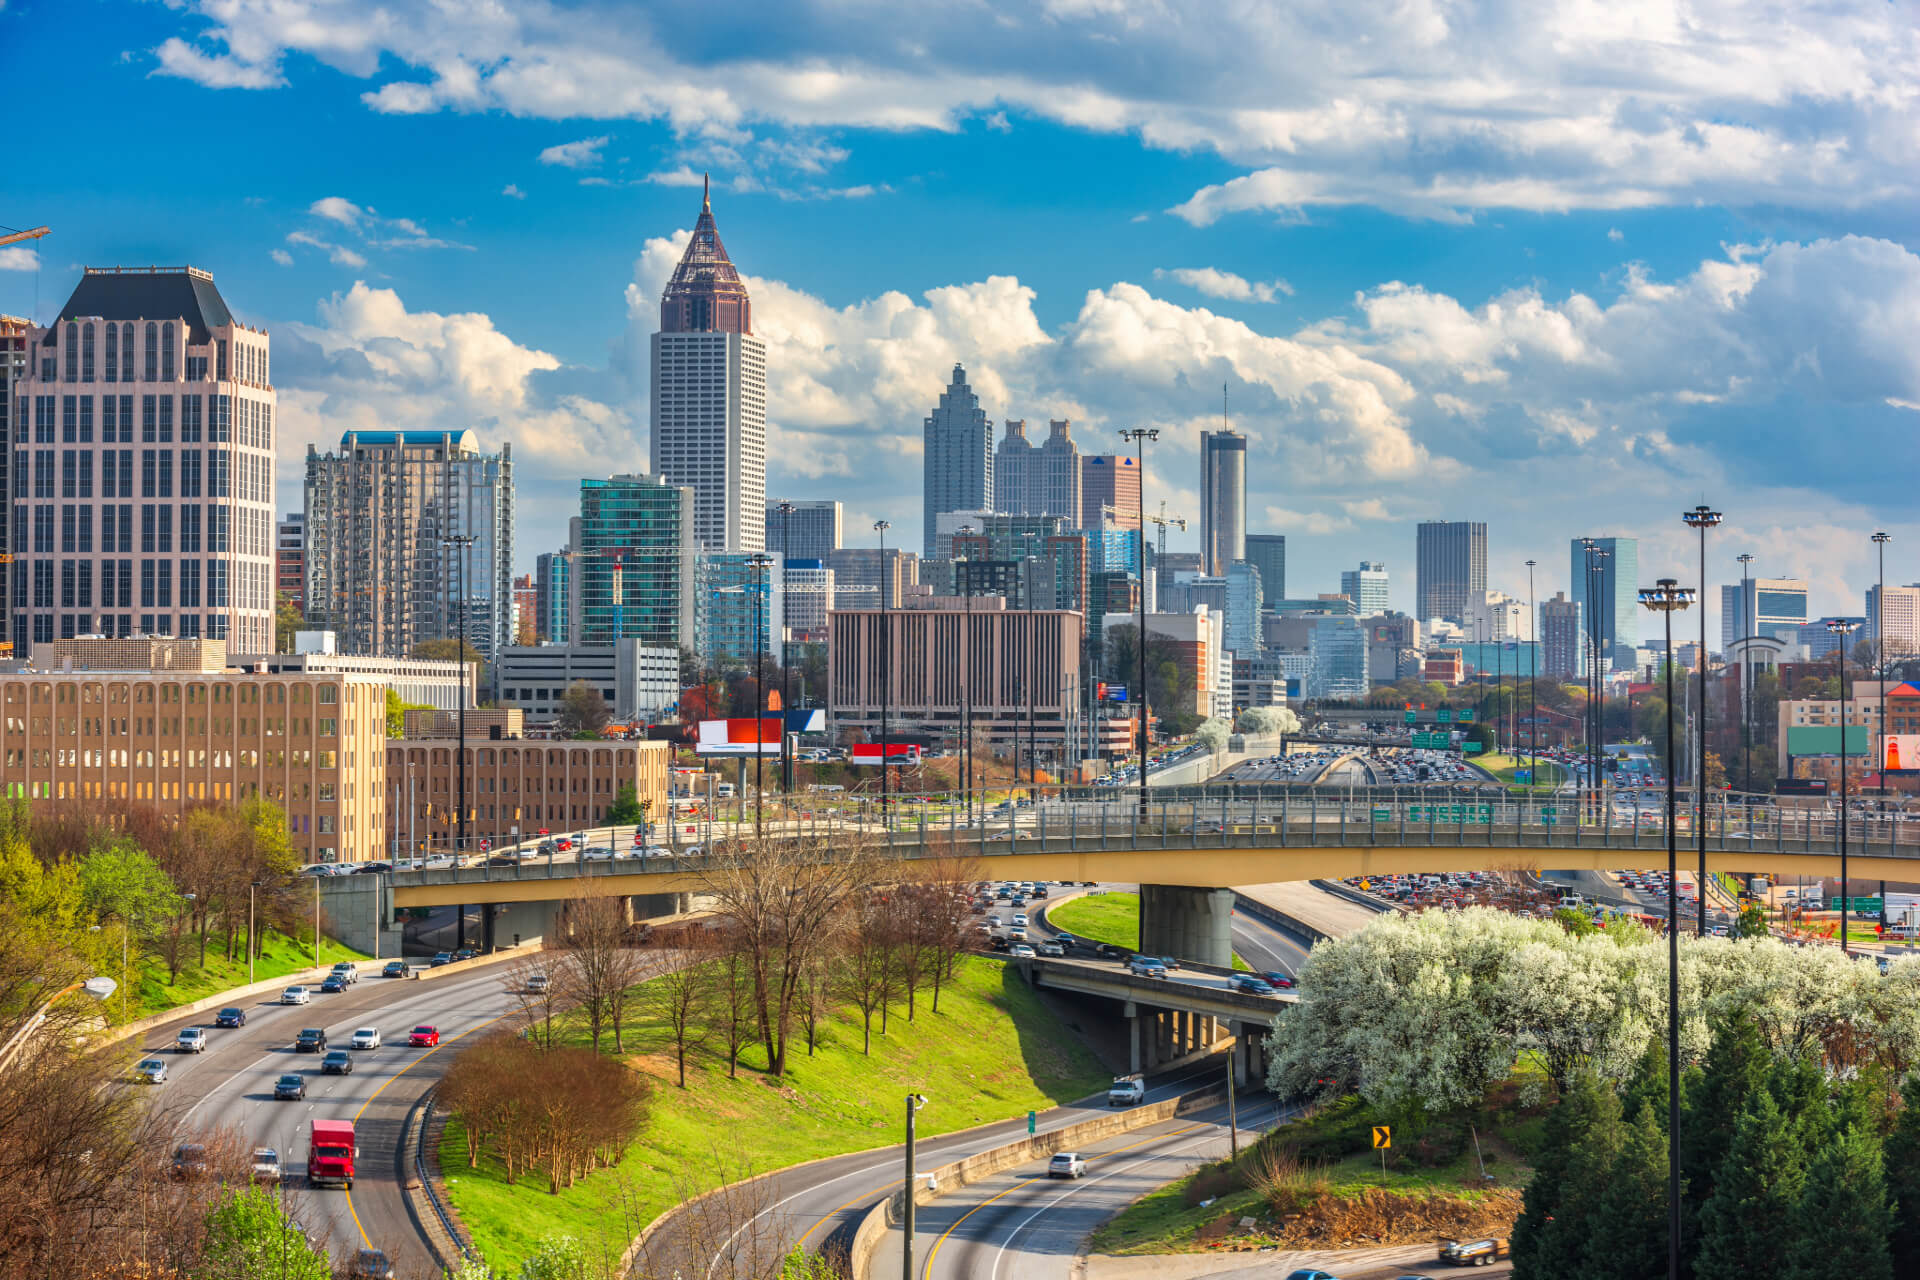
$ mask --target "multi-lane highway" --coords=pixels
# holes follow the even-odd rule
[[[368,976],[342,994],[315,996],[307,1006],[282,1006],[262,996],[237,1003],[247,1012],[247,1026],[237,1030],[212,1030],[212,1013],[175,1020],[145,1038],[147,1052],[166,1060],[170,1079],[154,1089],[186,1138],[226,1129],[249,1149],[265,1145],[278,1151],[287,1172],[295,1215],[314,1238],[324,1238],[338,1259],[364,1246],[385,1249],[401,1276],[438,1274],[438,1267],[400,1189],[401,1143],[407,1113],[443,1072],[462,1040],[500,1022],[516,1005],[506,981],[510,966],[493,963],[465,976],[426,982]],[[359,1155],[353,1189],[306,1189],[304,1179],[308,1126],[313,1119],[354,1121]],[[319,1054],[293,1052],[293,1039],[301,1028],[324,1028],[330,1048],[346,1048],[354,1029],[368,1026],[381,1030],[382,1048],[351,1053],[355,1070],[350,1075],[321,1075]],[[206,1026],[210,1047],[199,1055],[171,1051],[178,1029],[188,1026]],[[273,1081],[288,1071],[307,1077],[305,1101],[274,1101]],[[407,1047],[408,1031],[418,1023],[434,1024],[442,1034],[439,1049]]]

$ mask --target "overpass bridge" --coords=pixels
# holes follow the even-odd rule
[[[1583,810],[1570,800],[1451,788],[1429,790],[1358,790],[1347,796],[1224,792],[1140,801],[1138,791],[1055,799],[966,824],[958,807],[876,817],[874,809],[768,824],[767,839],[802,839],[822,849],[853,840],[879,842],[911,875],[914,864],[966,858],[987,879],[1136,883],[1142,886],[1141,950],[1219,966],[1229,964],[1233,886],[1323,878],[1512,867],[1594,871],[1665,865],[1664,814],[1609,805]],[[589,861],[554,854],[526,861],[508,852],[480,864],[382,873],[378,878],[392,908],[504,904],[514,933],[537,937],[559,904],[592,889],[624,896],[693,894],[707,889],[713,872],[740,856],[723,845],[752,839],[751,824],[740,824],[703,849]],[[1800,876],[1838,875],[1838,813],[1777,806],[1770,797],[1737,797],[1708,814],[1706,841],[1709,869]],[[1846,819],[1854,877],[1920,881],[1920,814],[1854,811]],[[1697,858],[1690,814],[1682,814],[1679,838],[1683,866]],[[350,883],[374,877],[326,877]]]

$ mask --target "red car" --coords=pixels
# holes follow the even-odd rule
[[[554,842],[557,851],[562,852],[570,851],[573,847],[573,843],[571,839],[567,837],[560,837]]]
[[[412,1029],[409,1036],[409,1045],[413,1047],[437,1047],[440,1042],[440,1034],[435,1026],[423,1024]]]

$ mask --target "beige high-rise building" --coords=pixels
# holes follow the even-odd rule
[[[214,640],[170,638],[107,639],[91,638],[37,644],[32,662],[0,673],[0,789],[10,798],[106,806],[149,805],[172,813],[196,802],[233,802],[260,795],[286,809],[292,843],[303,862],[362,861],[381,856],[384,821],[386,679],[342,672],[267,674],[227,667],[225,644]]]
[[[13,486],[14,576],[10,601],[17,651],[88,634],[204,636],[253,653],[272,650],[275,597],[274,408],[268,334],[236,322],[207,271],[185,268],[87,268],[54,325],[28,329],[25,373],[13,386]]]

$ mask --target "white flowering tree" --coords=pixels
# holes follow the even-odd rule
[[[1238,731],[1251,736],[1268,737],[1283,734],[1295,734],[1301,731],[1302,723],[1296,713],[1286,707],[1249,707],[1239,714]]]
[[[1225,718],[1216,716],[1205,720],[1195,731],[1194,738],[1197,743],[1209,750],[1216,753],[1225,749],[1231,734],[1231,726]]]

